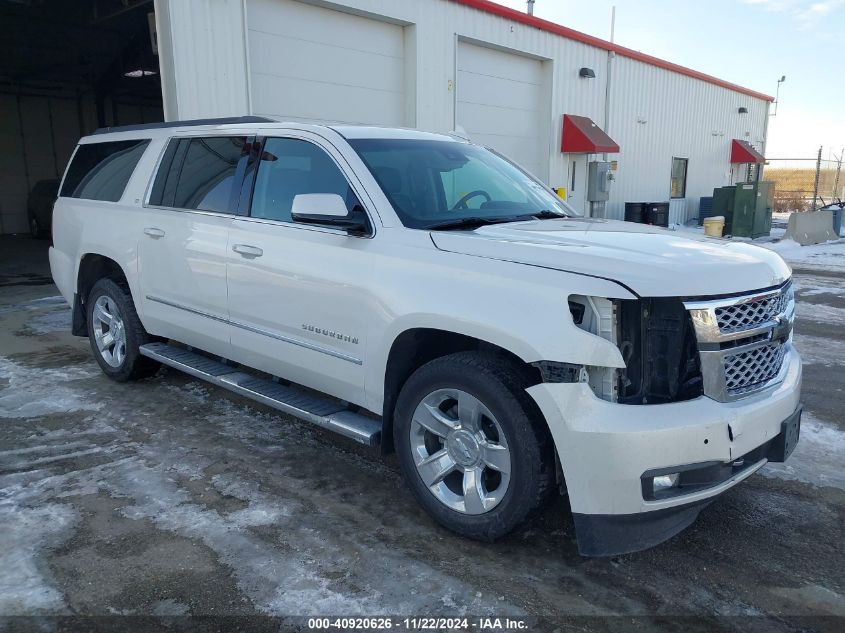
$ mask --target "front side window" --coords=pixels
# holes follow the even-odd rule
[[[170,142],[162,160],[151,192],[150,203],[158,206],[225,213],[233,213],[233,199],[237,189],[236,176],[238,164],[247,149],[247,136],[174,139]]]
[[[527,219],[537,214],[550,214],[562,216],[579,215],[561,199],[514,165],[492,151],[475,145],[453,141],[393,139],[351,139],[350,143],[370,170],[405,226],[412,228],[428,228],[453,221],[476,219],[499,221]]]
[[[310,142],[298,139],[268,138],[265,142],[256,178],[250,215],[253,217],[288,222],[292,221],[291,212],[294,196],[301,194],[337,194],[343,198],[350,212],[360,203],[345,177],[336,164],[324,150]]]
[[[62,186],[60,196],[67,197],[115,202],[119,201],[133,172],[150,141],[146,139],[83,144],[78,147],[69,166]]]
[[[672,158],[671,185],[671,198],[684,198],[686,194],[686,186],[688,159],[684,158]]]

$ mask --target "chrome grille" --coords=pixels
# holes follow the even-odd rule
[[[727,393],[734,396],[743,394],[752,391],[776,377],[780,371],[786,351],[787,346],[778,341],[767,345],[739,353],[724,356],[725,385]]]
[[[785,312],[791,293],[782,292],[777,294],[765,296],[747,302],[715,308],[715,315],[720,331],[724,333],[736,332],[755,328],[772,321],[776,316]]]
[[[794,293],[790,280],[778,288],[732,297],[685,302],[695,329],[705,395],[720,401],[734,400],[770,386],[779,376],[788,350],[794,316]]]

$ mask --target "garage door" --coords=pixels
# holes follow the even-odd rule
[[[403,85],[404,46],[401,26],[290,0],[249,0],[247,5],[248,41],[253,113],[297,119],[389,125],[405,125],[405,103]]]
[[[544,75],[541,61],[519,55],[460,41],[458,50],[457,97],[457,124],[465,130],[473,141],[487,145],[499,151],[540,177],[545,176],[548,170],[547,143],[542,141],[546,134],[544,125],[547,118],[544,109]]]

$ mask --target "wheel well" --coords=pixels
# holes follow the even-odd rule
[[[437,358],[461,351],[485,351],[497,354],[530,372],[530,377],[536,384],[542,381],[539,369],[526,363],[513,353],[497,345],[472,337],[443,330],[424,328],[415,328],[403,332],[394,341],[389,354],[385,374],[385,385],[382,424],[381,449],[383,453],[391,452],[393,448],[393,413],[399,393],[407,380],[416,369]]]
[[[78,336],[87,336],[87,329],[85,303],[92,288],[96,281],[103,278],[108,278],[128,286],[128,282],[125,274],[119,264],[110,258],[96,254],[86,254],[81,259],[77,278],[76,295],[73,308],[72,333]]]

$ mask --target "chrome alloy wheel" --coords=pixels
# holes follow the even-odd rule
[[[124,322],[116,302],[107,295],[102,295],[96,301],[92,313],[94,338],[99,352],[108,365],[115,367],[120,367],[126,356],[126,334]]]
[[[419,476],[435,497],[443,504],[457,511],[468,514],[483,514],[497,506],[505,496],[509,483],[511,468],[510,452],[502,429],[492,414],[482,402],[468,393],[455,389],[440,389],[427,395],[415,409],[410,426],[410,443],[413,457]]]

